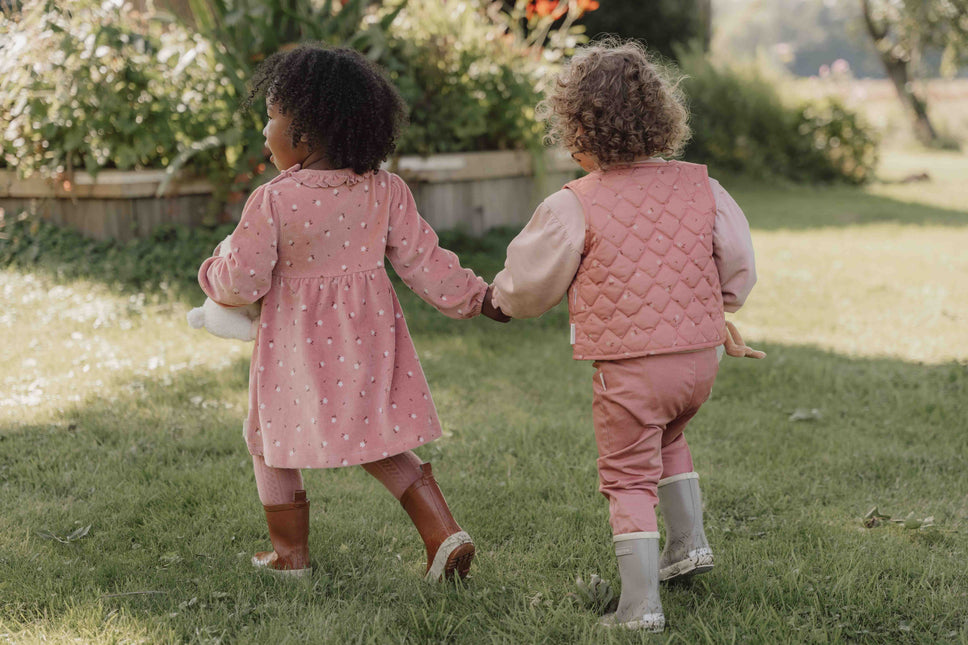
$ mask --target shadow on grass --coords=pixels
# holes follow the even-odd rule
[[[962,227],[968,226],[968,211],[947,209],[923,204],[911,203],[869,194],[858,188],[847,186],[812,186],[783,183],[772,184],[756,183],[749,178],[724,179],[723,183],[744,210],[754,230],[804,230],[822,228],[834,228],[886,223]]]
[[[463,525],[477,537],[482,554],[467,588],[427,588],[418,583],[422,548],[398,505],[357,468],[306,474],[313,506],[312,552],[317,569],[306,584],[289,585],[251,574],[247,554],[267,541],[239,425],[243,410],[224,406],[243,397],[248,361],[238,360],[225,370],[195,369],[147,380],[126,376],[62,415],[51,425],[0,429],[0,612],[23,624],[69,616],[76,606],[95,606],[100,617],[119,612],[173,632],[182,640],[248,641],[327,634],[327,642],[400,641],[400,635],[419,634],[422,640],[596,642],[591,614],[568,599],[575,576],[595,572],[616,581],[603,501],[595,492],[594,449],[585,409],[590,368],[552,369],[537,359],[558,343],[556,330],[536,328],[525,345],[505,331],[473,335],[465,348],[432,360],[431,387],[460,403],[459,437],[421,451],[440,458],[438,473]],[[961,611],[968,584],[963,560],[968,441],[962,430],[968,414],[968,366],[925,366],[896,360],[848,358],[813,348],[771,345],[768,360],[724,362],[712,397],[687,432],[706,497],[707,529],[719,567],[696,584],[663,592],[671,632],[691,643],[736,633],[760,643],[797,633],[808,641],[821,632],[863,641],[903,637],[908,626],[921,631],[924,642],[966,633]],[[937,517],[940,539],[891,525],[865,531],[859,519],[874,504],[899,516],[911,511]],[[91,532],[67,543],[38,537],[42,529],[63,538],[88,524]],[[797,409],[818,410],[808,422],[790,419]]]

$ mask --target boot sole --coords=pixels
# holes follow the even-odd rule
[[[614,613],[608,615],[601,619],[600,624],[607,628],[622,628],[630,630],[636,630],[654,633],[660,633],[664,631],[665,625],[665,619],[663,614],[651,614],[644,616],[640,619],[623,622],[616,621]]]
[[[469,535],[464,530],[447,537],[438,549],[430,568],[425,576],[425,581],[433,583],[439,582],[443,579],[451,579],[455,573],[462,578],[466,577],[476,552],[475,546]]]
[[[714,565],[712,552],[707,548],[703,548],[689,554],[687,558],[676,563],[660,569],[659,576],[659,581],[667,581],[679,578],[686,578],[705,573],[713,569]]]
[[[270,573],[279,577],[289,578],[294,577],[305,577],[311,575],[312,569],[309,567],[298,569],[278,569],[271,566],[271,561],[267,561],[257,556],[253,556],[250,561],[256,569]]]

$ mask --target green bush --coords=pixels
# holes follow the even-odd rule
[[[808,103],[793,107],[786,105],[772,83],[755,70],[744,70],[714,66],[700,53],[694,51],[681,53],[682,71],[686,76],[683,87],[688,97],[693,135],[686,151],[686,157],[709,165],[715,169],[766,177],[779,176],[802,182],[821,182],[842,181],[859,184],[870,179],[877,159],[877,144],[875,134],[857,115],[835,101]]]
[[[93,173],[105,168],[128,169],[167,167],[180,152],[207,140],[211,143],[192,162],[196,171],[210,175],[227,175],[225,147],[238,130],[231,87],[214,58],[209,42],[174,25],[123,10],[120,0],[74,0],[70,3],[48,1],[29,4],[19,20],[0,15],[0,76],[5,80],[0,95],[0,121],[6,122],[2,151],[6,164],[26,175],[37,173],[50,176],[81,169]]]
[[[702,3],[695,0],[622,0],[600,0],[600,9],[589,14],[581,20],[591,38],[595,38],[603,34],[639,40],[651,50],[670,58],[675,57],[677,48],[684,46],[696,39],[706,37]]]
[[[12,266],[48,272],[62,280],[84,279],[104,280],[123,291],[161,291],[172,297],[198,298],[197,271],[202,261],[210,256],[215,246],[234,229],[234,223],[216,227],[194,229],[171,225],[157,229],[145,238],[123,243],[114,240],[98,241],[82,236],[78,232],[49,223],[36,216],[21,215],[13,217],[0,215],[0,267]]]
[[[410,109],[410,123],[403,133],[398,146],[399,153],[425,155],[442,152],[511,149],[540,149],[543,129],[534,117],[534,107],[540,98],[536,84],[544,67],[508,30],[503,21],[487,14],[483,3],[475,0],[455,0],[446,4],[436,0],[410,0],[390,27],[388,35],[388,54],[383,61],[388,67],[392,78]]]
[[[827,166],[826,171],[831,179],[840,179],[859,184],[872,179],[878,156],[878,138],[872,128],[862,121],[858,114],[849,109],[837,99],[829,98],[824,100],[809,102],[801,106],[798,111],[798,133],[812,142],[814,149],[822,151]],[[817,172],[822,173],[823,164],[817,164]]]
[[[551,77],[563,55],[582,38],[570,28],[578,14],[570,13],[563,28],[549,18],[522,20],[527,1],[519,0],[511,10],[501,11],[484,0],[402,0],[395,2],[312,0],[190,0],[197,32],[159,14],[133,12],[122,0],[36,0],[26,3],[22,14],[0,15],[0,121],[6,123],[0,158],[25,176],[36,173],[51,177],[77,170],[164,168],[174,171],[186,165],[218,186],[222,197],[254,174],[262,151],[262,112],[236,110],[254,68],[264,56],[300,41],[310,40],[355,47],[387,67],[411,109],[411,124],[398,144],[398,153],[431,154],[441,152],[511,149],[540,150],[543,127],[533,115],[543,80]]]

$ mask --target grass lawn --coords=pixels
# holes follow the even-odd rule
[[[889,160],[899,175],[923,161],[943,168],[926,184],[891,184],[865,189],[768,186],[723,179],[752,221],[761,279],[746,308],[734,317],[749,342],[770,352],[766,361],[724,360],[712,398],[687,431],[705,495],[706,530],[717,559],[712,573],[662,590],[668,630],[656,636],[602,630],[595,611],[572,598],[576,579],[596,573],[618,585],[604,499],[598,494],[591,420],[591,367],[570,360],[565,310],[560,306],[536,322],[449,321],[403,289],[399,291],[445,430],[445,437],[417,452],[431,461],[458,519],[478,542],[479,556],[466,584],[431,586],[421,583],[423,547],[400,506],[359,468],[305,472],[312,505],[311,548],[315,569],[310,579],[293,583],[258,574],[247,559],[269,543],[240,429],[246,398],[248,346],[187,329],[185,299],[119,287],[94,267],[88,279],[58,278],[47,259],[35,268],[0,268],[2,354],[0,358],[0,643],[150,642],[297,643],[774,643],[779,642],[968,643],[968,252],[968,212],[958,194],[968,170],[966,157]],[[482,244],[464,243],[462,258],[489,278],[500,265],[507,234],[495,234]],[[889,521],[867,529],[862,518],[873,506],[895,518],[933,519],[934,527],[908,528]]]

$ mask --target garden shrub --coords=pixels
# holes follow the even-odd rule
[[[552,76],[558,62],[582,37],[571,26],[584,10],[569,6],[564,23],[546,15],[525,16],[530,0],[517,0],[512,9],[502,11],[484,0],[404,0],[373,4],[369,0],[268,2],[198,0],[191,4],[197,32],[159,14],[133,12],[122,0],[36,0],[25,4],[23,15],[0,15],[0,120],[6,124],[0,158],[26,176],[35,173],[51,177],[81,169],[94,173],[102,169],[179,168],[183,165],[213,181],[223,198],[255,175],[262,150],[262,111],[237,111],[253,69],[264,56],[302,40],[321,40],[332,45],[354,46],[385,66],[411,108],[411,123],[398,144],[398,154],[514,149],[540,150],[543,127],[533,115],[543,81]]]
[[[483,3],[473,0],[455,0],[446,4],[436,0],[409,0],[390,28],[385,61],[392,78],[410,109],[409,125],[402,134],[398,147],[399,153],[427,155],[434,153],[510,149],[540,150],[543,127],[535,120],[534,107],[541,96],[537,86],[543,70],[542,63],[507,31],[504,23],[486,15]]]
[[[123,10],[121,0],[73,0],[69,3],[51,1],[28,4],[19,20],[0,15],[0,75],[4,80],[0,96],[0,122],[5,123],[2,151],[6,164],[26,175],[37,173],[50,177],[76,170],[164,168],[182,151],[213,137],[223,139],[199,153],[192,162],[196,172],[219,176],[226,175],[225,137],[237,133],[235,107],[229,84],[216,64],[209,42],[176,25]]]
[[[835,100],[803,103],[792,107],[786,104],[773,83],[754,69],[746,70],[715,66],[699,52],[691,51],[681,53],[681,70],[686,76],[683,87],[688,97],[693,135],[686,151],[686,157],[709,165],[716,169],[763,177],[778,176],[802,182],[844,181],[861,184],[871,178],[877,158],[877,144],[874,132],[857,115]]]
[[[602,0],[601,9],[582,18],[581,23],[586,27],[588,35],[593,38],[604,35],[636,39],[653,51],[670,58],[675,57],[677,49],[697,39],[704,38],[706,28],[701,3],[696,0],[650,0],[646,2],[639,0]]]
[[[0,267],[12,266],[32,271],[39,270],[56,276],[61,280],[84,279],[103,280],[125,291],[163,291],[169,296],[198,299],[197,271],[203,260],[210,256],[216,245],[234,229],[234,224],[224,224],[216,227],[193,229],[183,226],[169,225],[154,230],[149,236],[125,243],[114,240],[99,241],[88,238],[73,230],[52,224],[35,215],[20,214],[16,216],[0,214]]]

